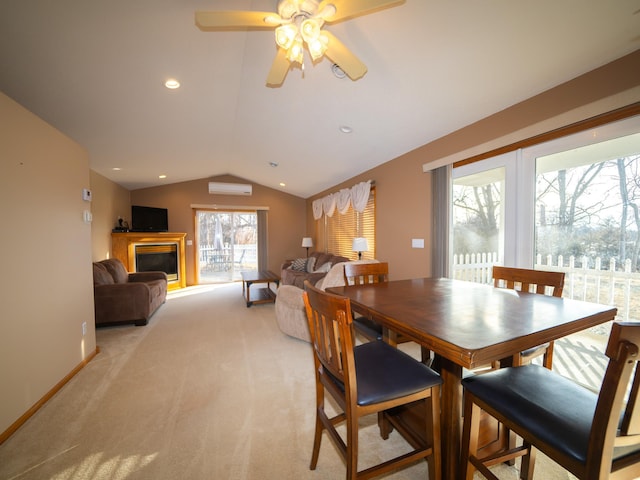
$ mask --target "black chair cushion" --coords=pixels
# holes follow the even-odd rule
[[[463,379],[462,384],[465,389],[513,422],[542,441],[580,462],[585,464],[590,430],[598,398],[597,394],[539,365],[527,365],[520,367],[505,368]],[[517,434],[522,433],[514,428]]]
[[[540,354],[549,347],[550,343],[545,343],[545,344],[530,348],[521,352],[521,356],[525,358]]]
[[[353,325],[356,331],[359,332],[369,339],[373,339],[382,340],[383,334],[381,325],[365,317],[358,316],[353,319]]]
[[[428,367],[396,348],[390,346],[384,342],[379,340],[363,344],[354,348],[358,395],[358,404],[362,406],[369,405],[411,394],[442,383],[440,376]]]

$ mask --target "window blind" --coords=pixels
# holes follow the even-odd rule
[[[362,259],[372,259],[376,258],[375,229],[375,200],[376,196],[375,187],[372,187],[367,204],[363,212],[358,213],[351,206],[345,215],[337,212],[331,217],[326,217],[326,225],[327,251],[334,254],[346,257],[353,260],[357,260],[359,253],[352,251],[352,242],[355,237],[363,237],[367,239],[368,247],[368,252],[362,252]]]

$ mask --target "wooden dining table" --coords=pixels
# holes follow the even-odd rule
[[[519,352],[615,319],[617,311],[615,307],[543,295],[493,287],[489,285],[443,278],[421,278],[366,285],[335,287],[326,290],[348,297],[354,311],[379,323],[386,329],[405,335],[435,353],[443,382],[441,404],[441,417],[443,465],[443,479],[460,479],[460,456],[462,421],[462,389],[460,384],[464,369],[472,369],[506,359]]]

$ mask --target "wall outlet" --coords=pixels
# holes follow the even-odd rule
[[[84,322],[82,324],[82,335],[85,336],[87,332],[87,324],[88,323]]]

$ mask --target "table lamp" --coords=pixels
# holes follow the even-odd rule
[[[363,237],[357,237],[353,239],[352,250],[358,252],[358,260],[362,260],[362,252],[364,251],[368,251],[368,246],[367,239]]]
[[[303,237],[302,242],[302,247],[306,247],[307,253],[307,258],[308,256],[309,248],[312,247],[313,247],[313,241],[311,237]]]

